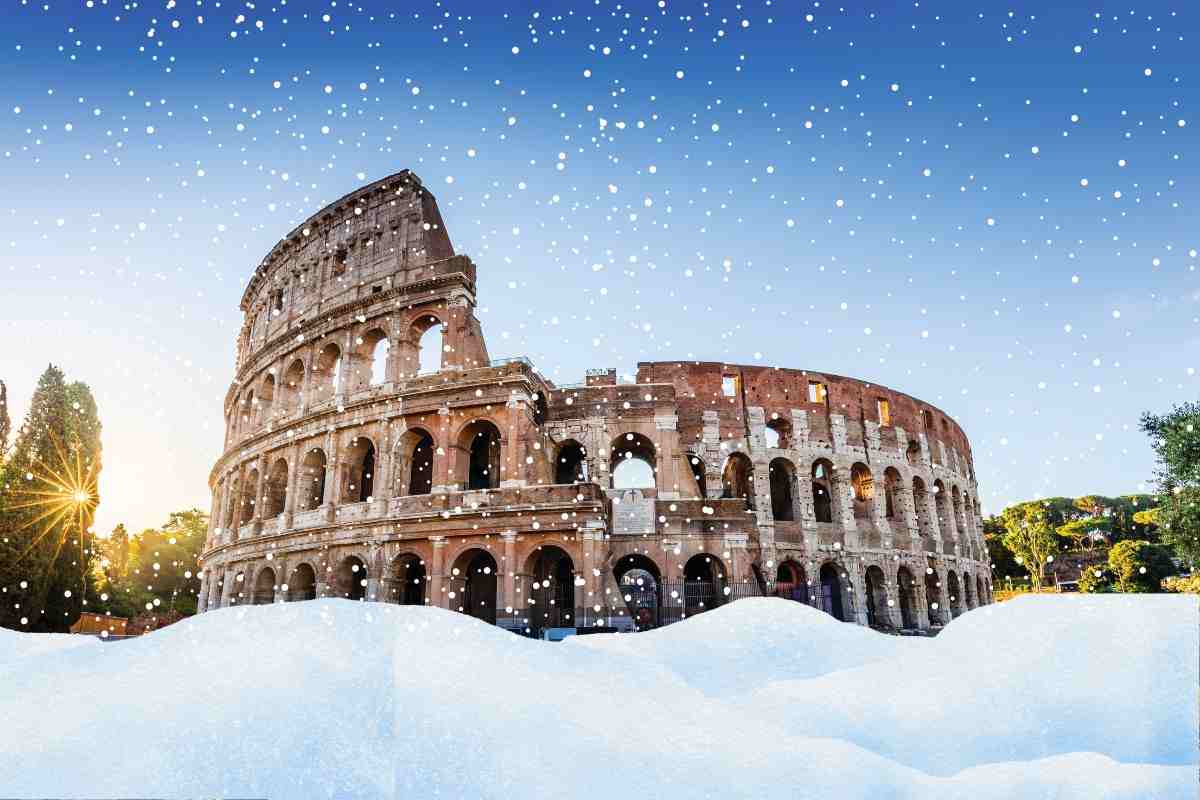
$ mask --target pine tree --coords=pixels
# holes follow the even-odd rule
[[[24,421],[11,448],[0,490],[0,626],[31,631],[65,631],[83,608],[92,574],[92,522],[96,500],[94,483],[100,468],[100,426],[95,401],[85,383],[67,384],[61,370],[51,364],[40,378]]]
[[[0,468],[4,464],[7,447],[8,439],[11,432],[11,421],[8,409],[7,400],[7,389],[4,382],[0,380]]]

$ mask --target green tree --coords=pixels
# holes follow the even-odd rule
[[[7,398],[7,389],[4,382],[0,380],[0,467],[4,463],[7,450],[8,439],[11,432],[11,420],[8,409]]]
[[[1061,538],[1070,542],[1074,549],[1094,549],[1096,533],[1102,534],[1106,540],[1112,539],[1113,531],[1113,523],[1110,518],[1088,516],[1070,521],[1056,529],[1056,534]]]
[[[195,613],[200,585],[196,561],[203,547],[208,521],[207,515],[197,508],[172,513],[161,529],[147,529],[131,537],[121,525],[101,544],[104,554],[102,576],[98,581],[95,603],[96,609],[117,616],[146,620],[178,618],[174,614],[190,615]]]
[[[1162,592],[1162,579],[1176,573],[1168,548],[1143,540],[1125,540],[1114,545],[1109,552],[1108,560],[1109,568],[1113,573],[1117,590],[1121,592],[1134,593]]]
[[[982,521],[985,544],[987,548],[989,561],[992,568],[993,575],[999,578],[1013,578],[1026,570],[1017,562],[1012,551],[1005,546],[1003,540],[1006,530],[1000,516],[990,515]]]
[[[1083,593],[1110,593],[1116,591],[1114,576],[1111,569],[1104,565],[1097,564],[1085,567],[1082,572],[1078,584],[1078,590]]]
[[[1030,575],[1033,592],[1040,591],[1045,567],[1049,559],[1058,549],[1052,521],[1052,510],[1040,501],[1031,501],[1006,508],[1000,515],[1006,531],[1002,540],[1005,547],[1013,553],[1015,560],[1025,568]]]
[[[96,481],[100,468],[100,425],[94,399],[85,383],[67,383],[61,370],[51,364],[40,377],[27,413],[6,460],[0,494],[0,592],[5,599],[0,604],[0,626],[31,631],[64,631],[77,616],[91,591],[93,549],[91,528],[96,501]]]
[[[1174,406],[1169,413],[1157,415],[1146,412],[1140,419],[1141,430],[1148,434],[1157,457],[1156,479],[1158,494],[1158,511],[1156,518],[1160,540],[1194,568],[1200,567],[1200,402]]]

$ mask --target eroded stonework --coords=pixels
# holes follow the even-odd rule
[[[227,393],[225,449],[211,473],[212,521],[204,555],[200,609],[333,596],[453,608],[524,633],[596,623],[625,629],[658,626],[743,596],[774,595],[809,603],[845,620],[892,630],[926,631],[992,598],[970,445],[960,428],[936,407],[885,387],[826,373],[696,361],[639,363],[635,384],[619,383],[614,370],[589,370],[585,384],[556,387],[524,359],[490,360],[475,310],[475,264],[454,252],[433,197],[412,172],[402,171],[345,196],[288,234],[258,267],[241,300],[246,319],[237,342],[237,377]]]

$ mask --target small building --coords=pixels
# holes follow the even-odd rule
[[[71,625],[69,629],[72,634],[103,635],[106,631],[109,636],[125,636],[128,622],[128,618],[116,617],[110,615],[90,612],[83,612],[77,621]]]

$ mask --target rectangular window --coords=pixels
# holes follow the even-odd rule
[[[722,379],[722,394],[727,397],[734,397],[737,395],[738,385],[738,380],[736,376],[724,376]]]
[[[888,400],[884,398],[877,398],[877,406],[879,425],[884,426],[891,426],[890,413],[890,409]]]
[[[812,403],[825,403],[826,399],[826,388],[824,384],[819,382],[810,382],[808,385],[808,400]]]

